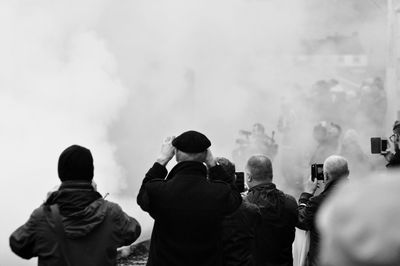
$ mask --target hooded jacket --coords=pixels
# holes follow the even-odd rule
[[[255,247],[255,265],[272,266],[293,266],[292,246],[295,236],[295,227],[297,220],[297,204],[295,199],[291,196],[284,193],[276,188],[275,184],[271,183],[256,185],[250,189],[246,198],[249,202],[258,206],[261,213],[262,219],[261,224],[256,228]]]
[[[10,246],[13,251],[22,258],[28,259],[38,256],[38,266],[52,265],[63,266],[103,266],[116,265],[117,247],[132,244],[139,236],[141,231],[139,223],[133,218],[129,217],[117,204],[104,200],[99,193],[94,190],[90,183],[86,182],[67,181],[62,184],[59,190],[51,194],[45,203],[34,211],[27,222],[16,230],[10,237]],[[67,254],[62,254],[61,248],[55,228],[55,220],[50,207],[53,203],[58,205],[65,234],[65,242]],[[65,261],[64,256],[68,257],[70,265]]]

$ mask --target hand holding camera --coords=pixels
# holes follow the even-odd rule
[[[212,168],[212,167],[216,166],[217,159],[216,161],[216,159],[213,155],[210,149],[207,149],[207,155],[205,160],[205,164],[206,164],[208,168]]]
[[[311,178],[308,178],[305,183],[304,186],[304,191],[307,193],[314,195],[315,191],[320,187],[320,180],[316,179],[312,180]]]

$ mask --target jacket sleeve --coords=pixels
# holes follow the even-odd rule
[[[9,239],[9,243],[12,251],[19,256],[25,259],[29,259],[38,255],[36,240],[36,234],[37,230],[36,230],[38,222],[38,215],[39,211],[35,210],[31,215],[28,221],[24,225],[20,226],[17,230],[12,233]]]
[[[306,193],[302,193],[299,200],[298,211],[298,215],[297,226],[299,229],[306,230],[310,230],[313,225],[314,221],[314,217],[317,210],[319,204],[318,203],[317,199],[312,194]]]
[[[396,166],[400,165],[400,151],[396,151],[396,153],[389,158],[388,162],[390,162],[385,166],[389,168],[390,167]]]
[[[217,165],[209,169],[209,176],[210,180],[216,180],[223,181],[229,184],[230,184],[233,182],[233,178],[229,177],[229,176],[220,165]]]
[[[242,200],[241,194],[235,189],[230,189],[230,192],[227,199],[226,206],[223,213],[224,215],[228,215],[232,213],[236,210],[238,209],[241,204]]]
[[[117,234],[118,238],[118,247],[130,245],[131,244],[140,236],[141,232],[141,227],[137,220],[131,217],[124,212],[119,205],[115,204],[114,211],[115,218],[114,219]]]
[[[137,202],[140,207],[145,211],[149,212],[150,210],[149,184],[151,180],[158,179],[164,179],[167,175],[167,169],[163,166],[160,164],[156,162],[150,169],[146,174],[141,186],[139,193],[137,197]]]

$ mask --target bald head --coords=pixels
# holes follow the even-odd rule
[[[327,158],[324,163],[323,170],[325,174],[327,177],[328,181],[336,180],[342,178],[346,178],[349,174],[348,164],[346,159],[344,157],[336,155],[332,155]]]
[[[263,182],[267,181],[268,182],[272,181],[273,173],[271,160],[267,157],[263,155],[254,155],[249,158],[247,162],[246,169],[249,175],[254,181]]]

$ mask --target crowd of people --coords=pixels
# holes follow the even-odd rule
[[[387,175],[355,185],[352,181],[351,161],[344,154],[338,154],[336,149],[317,149],[316,153],[323,153],[323,180],[307,178],[302,187],[303,191],[297,199],[276,186],[271,155],[256,151],[248,156],[244,166],[244,182],[247,189],[243,192],[238,183],[239,175],[236,171],[235,164],[226,158],[213,156],[210,147],[212,142],[202,133],[195,131],[187,131],[178,136],[166,138],[162,144],[160,153],[152,166],[145,175],[137,197],[138,205],[154,219],[147,265],[193,266],[197,265],[316,266],[400,265],[400,231],[396,228],[400,217],[396,212],[400,204],[398,193],[400,181]],[[139,223],[123,211],[117,204],[107,201],[97,191],[93,181],[94,171],[93,160],[90,150],[74,144],[61,153],[58,163],[58,174],[62,185],[49,195],[44,204],[34,211],[28,221],[10,235],[10,248],[19,256],[26,259],[38,256],[38,265],[116,265],[117,249],[122,246],[130,245],[139,237],[141,230]],[[314,137],[330,147],[335,147],[342,128],[334,123],[317,125],[314,130]],[[392,167],[399,164],[400,123],[396,121],[393,128],[394,153],[387,151],[382,152]],[[301,249],[295,257],[293,246],[297,228],[308,232]],[[174,157],[177,163],[169,172],[166,167]],[[260,125],[254,127],[255,134],[261,132]]]

